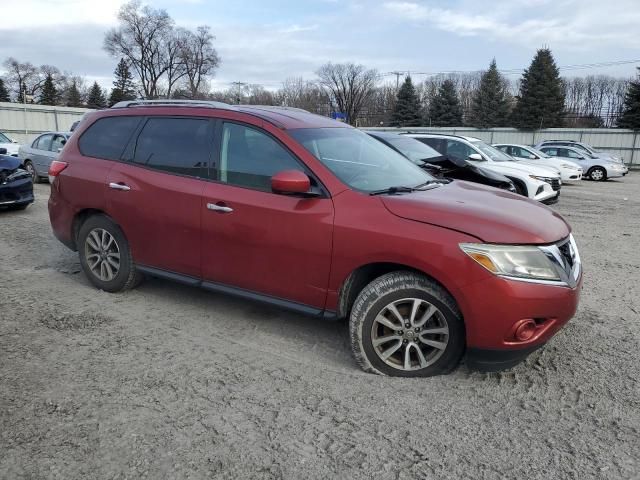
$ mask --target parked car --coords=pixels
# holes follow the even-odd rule
[[[39,183],[42,179],[47,177],[49,167],[52,161],[57,158],[71,134],[67,132],[48,132],[37,137],[29,144],[20,146],[18,155],[21,160],[24,167],[32,176],[34,183]]]
[[[548,340],[575,314],[582,281],[580,256],[569,225],[554,211],[513,193],[467,182],[441,182],[370,136],[343,123],[296,109],[181,101],[131,101],[94,113],[82,122],[48,172],[53,179],[48,211],[55,236],[78,253],[84,273],[96,287],[112,293],[137,286],[143,273],[278,306],[325,319],[349,318],[351,345],[357,362],[368,372],[405,376],[426,376],[452,371],[466,353],[468,365],[493,370],[514,365]]]
[[[550,156],[532,147],[518,144],[494,144],[493,146],[501,150],[517,160],[534,165],[548,166],[557,169],[561,175],[561,179],[563,183],[580,181],[582,177],[583,172],[582,168],[576,163],[571,161]]]
[[[618,163],[624,164],[624,162],[621,158],[606,152],[598,151],[588,144],[582,142],[571,140],[545,140],[534,146],[539,149],[544,146],[551,146],[572,147],[589,154],[594,157],[606,159]]]
[[[394,133],[378,131],[366,131],[369,135],[397,151],[414,163],[437,177],[464,180],[491,186],[515,192],[515,187],[511,181],[503,175],[476,166],[465,160],[451,159],[424,143],[412,138]]]
[[[476,138],[452,135],[434,134],[417,134],[409,133],[407,135],[429,145],[444,155],[461,160],[467,160],[477,163],[481,162],[482,168],[486,168],[503,175],[508,178],[514,183],[517,193],[535,200],[548,204],[552,204],[558,201],[561,185],[560,174],[557,170],[546,167],[538,167],[519,163],[506,154]]]
[[[6,149],[6,155],[17,157],[18,155],[19,144],[14,140],[4,133],[0,131],[0,148]]]
[[[542,146],[541,151],[550,156],[577,162],[583,169],[585,177],[595,181],[605,181],[610,178],[617,178],[622,177],[627,174],[628,169],[622,164],[601,158],[597,158],[583,151],[573,147]]]
[[[22,169],[18,158],[4,154],[0,154],[0,206],[4,209],[24,209],[34,201],[32,179],[28,172]],[[3,146],[2,151],[6,150]]]

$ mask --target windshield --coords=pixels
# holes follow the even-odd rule
[[[385,141],[390,144],[412,161],[417,164],[421,164],[433,158],[441,157],[442,155],[437,151],[431,147],[419,141],[409,137],[403,137],[398,135],[397,138],[384,137]]]
[[[289,130],[289,134],[328,168],[342,181],[354,189],[369,192],[400,186],[414,187],[435,179],[423,170],[409,161],[399,153],[375,139],[360,131],[352,128],[315,128],[313,129],[297,129]]]
[[[11,143],[11,140],[2,133],[0,133],[0,143]]]
[[[514,159],[510,156],[500,150],[489,145],[481,141],[477,140],[475,141],[471,141],[470,143],[493,161],[500,162],[514,161]]]

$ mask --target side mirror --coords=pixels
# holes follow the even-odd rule
[[[483,157],[479,154],[478,153],[474,153],[470,155],[469,155],[468,159],[472,161],[485,161]]]
[[[533,160],[539,158],[536,155],[532,154],[530,154],[528,158]]]
[[[277,173],[271,177],[271,185],[273,192],[285,194],[308,194],[311,187],[310,179],[306,174],[298,170],[286,170]]]
[[[65,146],[64,145],[68,142],[67,141],[66,139],[62,139],[61,141],[61,145]]]
[[[62,148],[58,148],[57,151],[57,153],[60,153],[62,150]]]
[[[583,156],[578,157],[579,160],[585,160],[585,157]]]

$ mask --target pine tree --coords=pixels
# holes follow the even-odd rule
[[[65,105],[69,107],[82,107],[82,97],[78,89],[77,84],[75,80],[73,80],[66,93]]]
[[[524,72],[516,105],[512,114],[512,123],[517,127],[523,129],[531,129],[559,127],[563,125],[564,97],[561,79],[550,49],[545,48],[538,50],[529,68]]]
[[[114,87],[111,92],[109,99],[109,106],[111,106],[118,102],[128,100],[133,100],[136,98],[134,81],[128,65],[125,59],[123,57],[118,64],[114,72],[115,78],[113,83]]]
[[[392,114],[391,125],[400,127],[407,126],[420,126],[422,122],[420,111],[420,102],[416,91],[410,76],[407,76],[397,95],[395,106]]]
[[[636,130],[640,129],[640,67],[639,69],[639,75],[637,80],[629,83],[628,89],[626,93],[623,112],[616,125],[621,128],[627,128]]]
[[[445,80],[430,104],[427,124],[435,126],[462,126],[462,110],[453,81],[449,80]]]
[[[509,97],[505,87],[505,82],[498,71],[495,59],[492,61],[488,70],[482,74],[479,89],[474,93],[470,119],[469,124],[475,127],[484,128],[502,127],[508,125],[509,109]]]
[[[2,78],[0,78],[0,102],[9,102],[10,100],[9,94],[7,89]]]
[[[38,103],[42,105],[50,105],[54,106],[58,104],[59,99],[59,95],[57,90],[54,84],[52,74],[47,74],[42,88],[42,92]]]
[[[102,89],[96,81],[94,83],[89,92],[87,100],[87,108],[100,109],[106,108],[106,100]]]

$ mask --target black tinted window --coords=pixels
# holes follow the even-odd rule
[[[237,124],[225,123],[223,129],[219,173],[220,180],[231,184],[264,190],[271,191],[271,183],[270,178],[275,174],[284,170],[303,170],[297,160],[274,139],[268,135],[252,128]]]
[[[133,158],[134,162],[160,170],[187,175],[201,177],[207,176],[209,159],[212,153],[212,139],[211,122],[206,119],[184,118],[150,118],[146,123],[137,139]]]
[[[122,116],[99,119],[84,132],[79,140],[79,149],[83,155],[99,158],[114,160],[119,160],[130,138],[140,121],[141,117]]]
[[[418,138],[416,139],[426,144],[433,148],[437,151],[442,155],[446,155],[447,151],[447,144],[446,139],[438,138]]]

